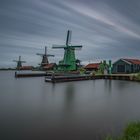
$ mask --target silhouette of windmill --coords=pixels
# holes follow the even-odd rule
[[[45,66],[45,65],[49,64],[48,57],[54,57],[54,55],[48,54],[47,53],[47,46],[45,46],[45,50],[44,54],[38,53],[36,54],[39,55],[42,57],[41,67]]]
[[[64,55],[63,60],[59,61],[58,70],[66,71],[70,71],[75,70],[77,69],[76,65],[77,63],[77,59],[75,57],[75,50],[83,48],[82,47],[82,45],[71,45],[70,42],[71,44],[71,39],[72,31],[68,30],[67,32],[66,45],[53,45],[52,48],[55,49],[62,49],[63,47],[64,51]]]
[[[18,69],[18,70],[22,67],[22,63],[26,63],[26,61],[21,61],[21,57],[20,55],[18,60],[14,60],[12,61],[17,63],[17,65],[16,69]]]

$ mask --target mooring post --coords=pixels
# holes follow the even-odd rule
[[[52,76],[51,79],[53,83],[55,78],[55,73],[53,71],[52,73]]]
[[[17,71],[15,71],[15,77],[17,77]]]

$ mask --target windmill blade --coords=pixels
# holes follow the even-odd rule
[[[52,45],[52,48],[55,49],[63,48],[67,48],[67,46],[65,45]]]
[[[43,55],[45,54],[36,53],[36,55],[44,56]]]
[[[83,48],[75,48],[75,50],[81,50]]]
[[[68,30],[67,33],[66,45],[68,46],[71,42],[71,39],[72,31]]]
[[[82,45],[73,45],[70,47],[78,48],[82,48]]]
[[[13,60],[13,62],[19,62],[17,60]]]
[[[22,63],[26,63],[26,61],[19,61]]]
[[[49,57],[55,57],[53,56],[55,55],[47,54],[47,46],[45,46],[45,55]]]
[[[19,56],[19,61],[21,61],[21,56]]]
[[[52,49],[63,49],[68,47],[52,47]]]
[[[56,55],[47,54],[48,57],[54,57]]]
[[[82,46],[80,45],[76,45],[74,46],[70,46],[72,49],[77,50],[81,50]]]
[[[45,55],[47,55],[47,46],[45,46]]]

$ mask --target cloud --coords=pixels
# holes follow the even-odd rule
[[[0,48],[0,66],[7,65],[11,65],[11,60],[19,55],[25,56],[26,61],[34,65],[39,63],[40,59],[35,54],[39,51],[43,50],[46,45],[49,47],[50,53],[54,54],[56,58],[50,58],[51,63],[52,61],[58,62],[61,58],[62,60],[64,50],[52,50],[51,48],[52,44],[65,44],[66,36],[66,31],[69,29],[73,31],[72,38],[72,44],[78,44],[83,45],[82,50],[76,52],[78,58],[86,62],[90,59],[112,59],[120,57],[134,57],[138,56],[140,40],[140,33],[139,22],[140,2],[137,0],[132,1],[110,0],[67,0],[23,0],[3,0],[0,5]]]
[[[106,24],[109,26],[122,33],[124,33],[132,37],[134,37],[140,39],[140,32],[138,33],[137,33],[134,31],[122,25],[121,25],[120,21],[123,22],[123,21],[127,22],[131,22],[129,21],[124,17],[121,17],[123,16],[117,13],[109,7],[107,7],[104,3],[103,7],[102,5],[100,5],[100,9],[104,9],[104,11],[100,12],[95,9],[91,8],[90,5],[81,4],[77,3],[79,4],[71,3],[66,3],[66,5],[70,8],[71,8],[79,13],[80,13],[85,16],[87,16],[93,19],[94,20],[96,20],[101,23]],[[104,13],[106,13],[106,11],[111,11],[112,15],[111,13],[110,17]],[[110,9],[108,10],[107,9]]]

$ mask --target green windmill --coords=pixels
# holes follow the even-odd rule
[[[20,55],[18,60],[14,60],[12,61],[17,63],[17,65],[16,69],[18,70],[22,67],[22,63],[26,63],[26,61],[21,61],[21,57]]]
[[[77,63],[77,59],[75,57],[75,51],[76,49],[80,49],[83,47],[80,45],[72,45],[70,44],[71,40],[72,31],[68,30],[67,32],[66,45],[53,45],[53,47],[51,48],[56,49],[62,49],[63,47],[64,51],[64,56],[62,60],[60,62],[59,60],[58,69],[60,71],[73,71],[77,69],[76,65]]]

